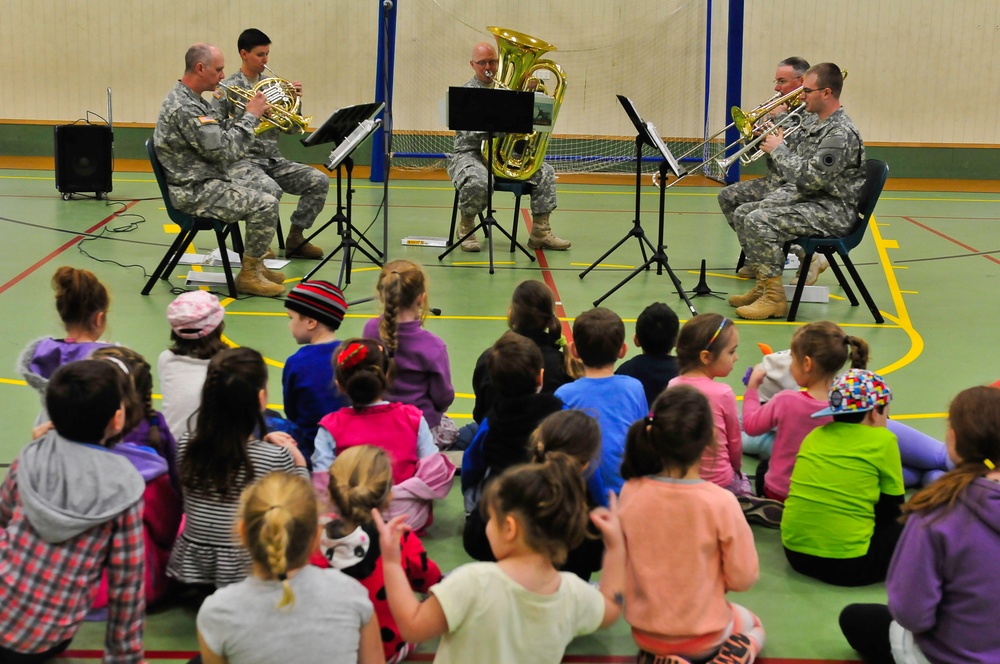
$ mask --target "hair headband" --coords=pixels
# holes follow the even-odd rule
[[[130,371],[126,364],[120,359],[116,357],[108,356],[103,356],[99,359],[110,361],[119,367],[126,375],[130,375]]]
[[[715,341],[719,336],[721,332],[725,326],[728,320],[726,317],[723,317],[721,322],[718,328],[712,336],[703,350],[709,350]]]

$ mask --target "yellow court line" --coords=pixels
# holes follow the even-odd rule
[[[870,221],[871,231],[883,270],[886,277],[897,315],[893,316],[882,312],[886,319],[896,322],[908,335],[911,345],[909,351],[901,358],[895,362],[878,370],[877,373],[884,375],[904,367],[916,360],[922,353],[924,346],[923,338],[914,328],[906,306],[905,301],[890,260],[887,253],[887,246],[898,246],[898,242],[894,240],[885,241],[880,233],[877,218],[873,215]]]
[[[460,393],[456,392],[455,395],[456,398],[473,399],[475,398],[475,394],[464,393]]]
[[[948,413],[943,412],[941,413],[909,414],[901,415],[894,413],[891,414],[891,419],[900,420],[925,419],[939,419],[948,417]]]
[[[27,382],[23,380],[16,379],[12,379],[0,378],[0,384],[7,384],[23,386],[27,386]]]
[[[635,269],[636,265],[613,264],[599,263],[594,267],[613,268]],[[569,265],[577,267],[588,267],[592,265],[591,263],[583,263],[571,262]]]
[[[489,265],[488,261],[457,261],[452,263],[452,265]],[[513,261],[494,261],[493,264],[496,265],[514,265],[517,264]]]

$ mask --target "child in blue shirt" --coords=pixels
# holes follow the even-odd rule
[[[649,411],[643,384],[635,378],[615,374],[615,362],[625,356],[627,348],[624,323],[617,314],[607,308],[593,308],[577,317],[573,325],[573,340],[570,344],[571,353],[582,361],[584,368],[584,377],[560,387],[554,393],[570,408],[582,409],[599,421],[602,435],[600,473],[604,488],[618,493],[623,485],[620,469],[627,431],[633,422],[646,416]]]
[[[303,346],[285,361],[282,380],[285,415],[293,426],[288,433],[297,441],[299,449],[307,460],[311,459],[319,420],[326,415],[350,404],[346,397],[338,393],[333,380],[333,357],[341,342],[334,337],[347,311],[347,305],[341,290],[331,282],[317,280],[300,282],[286,296],[285,304],[289,318],[289,328],[296,342]]]

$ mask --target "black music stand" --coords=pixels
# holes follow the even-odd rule
[[[493,158],[492,145],[494,133],[514,133],[529,134],[533,132],[534,93],[482,88],[450,87],[448,101],[449,128],[453,130],[487,132],[488,155],[486,168],[488,180],[486,216],[467,233],[450,246],[438,257],[440,261],[481,228],[489,245],[489,273],[494,274],[494,248],[492,234],[494,227],[511,241],[511,246],[521,250],[533,262],[536,258],[496,221],[492,207],[493,185],[492,162]]]
[[[332,173],[336,168],[337,182],[337,211],[332,218],[304,240],[308,242],[335,222],[341,239],[337,247],[327,254],[302,280],[308,280],[340,251],[345,251],[338,280],[338,287],[345,287],[351,283],[352,251],[359,251],[373,263],[381,267],[384,254],[352,224],[351,217],[353,191],[352,180],[353,161],[350,155],[382,122],[372,118],[384,108],[384,103],[367,103],[340,109],[333,114],[315,131],[300,142],[307,147],[333,142],[337,145],[331,152],[325,166]],[[346,206],[344,200],[342,181],[342,169],[347,173]],[[358,240],[363,241],[370,249],[370,253]]]
[[[635,216],[632,229],[607,251],[579,275],[580,280],[632,237],[638,239],[644,262],[619,283],[592,303],[595,307],[642,271],[649,269],[652,264],[656,262],[658,275],[662,274],[665,268],[679,296],[685,301],[692,315],[698,315],[682,284],[670,266],[665,252],[664,235],[665,190],[687,175],[687,171],[680,166],[660,136],[654,125],[641,119],[630,100],[622,95],[616,95],[636,129],[636,157]],[[654,246],[647,237],[641,225],[640,218],[642,178],[642,145],[648,145],[656,149],[663,157],[659,167],[659,180],[658,243]],[[668,172],[672,172],[676,179],[668,185],[666,183]],[[647,245],[651,253],[647,258],[646,249]]]

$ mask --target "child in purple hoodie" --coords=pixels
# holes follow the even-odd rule
[[[887,581],[888,605],[858,604],[846,606],[839,619],[847,641],[869,662],[925,663],[1000,662],[1000,631],[996,626],[995,598],[1000,595],[1000,578],[994,569],[1000,554],[1000,421],[1000,389],[979,386],[961,391],[951,403],[946,439],[949,455],[957,467],[912,497],[902,510],[907,519],[890,566]]]
[[[110,300],[107,289],[91,271],[66,266],[58,267],[52,278],[52,286],[55,291],[56,308],[65,329],[65,336],[61,338],[46,337],[34,340],[23,350],[18,360],[18,370],[29,385],[43,397],[50,378],[56,369],[66,363],[87,358],[96,349],[110,344],[98,341],[105,331]],[[44,422],[49,419],[44,410],[36,422]]]

